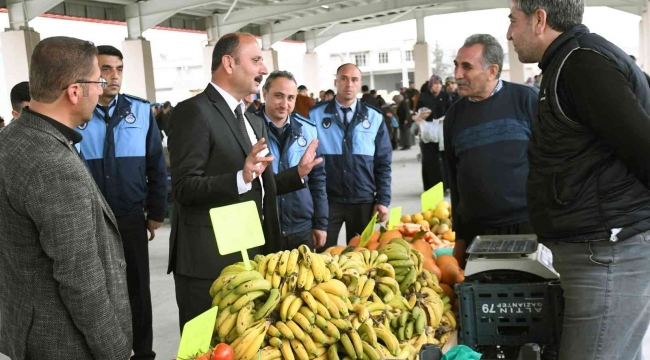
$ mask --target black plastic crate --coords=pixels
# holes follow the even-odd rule
[[[475,349],[482,346],[522,346],[529,343],[534,343],[542,346],[549,345],[554,347],[559,345],[562,325],[564,305],[563,294],[559,282],[543,282],[541,283],[497,284],[464,283],[455,285],[455,290],[458,295],[460,318],[459,343]]]

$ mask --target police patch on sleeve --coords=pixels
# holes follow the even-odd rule
[[[332,120],[331,122],[331,118],[327,117],[325,119],[324,117],[322,124],[323,128],[327,129],[331,126]]]
[[[130,124],[133,124],[136,120],[136,118],[134,114],[132,113],[130,113],[125,119],[126,122]]]
[[[78,129],[81,130],[85,130],[87,127],[88,123],[86,123],[88,122],[84,123],[78,126]]]

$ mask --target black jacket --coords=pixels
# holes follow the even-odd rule
[[[241,260],[241,254],[237,253],[223,256],[219,254],[209,214],[211,208],[254,200],[259,212],[266,242],[266,246],[252,249],[248,252],[251,258],[256,254],[273,252],[283,249],[276,200],[278,195],[304,188],[298,173],[297,168],[293,167],[274,176],[272,168],[267,168],[262,175],[265,196],[262,200],[262,189],[259,180],[253,181],[251,190],[239,196],[237,184],[237,172],[242,170],[248,153],[243,135],[240,130],[235,116],[225,100],[211,84],[204,92],[179,104],[174,111],[170,123],[169,146],[174,206],[170,244],[168,272],[196,278],[216,279],[223,268]],[[246,111],[246,116],[258,139],[262,137],[268,140],[267,128],[262,119]]]
[[[527,186],[527,199],[530,219],[540,241],[586,241],[610,239],[621,240],[650,229],[650,143],[647,139],[650,129],[650,87],[642,71],[635,65],[627,54],[600,36],[590,33],[586,26],[580,25],[570,29],[557,38],[546,51],[539,65],[544,74],[539,94],[538,109],[538,120],[533,127],[529,148],[530,171]],[[612,229],[623,229],[617,236]]]

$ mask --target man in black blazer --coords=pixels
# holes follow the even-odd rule
[[[185,323],[211,307],[209,288],[224,267],[242,260],[239,253],[223,256],[219,254],[209,214],[209,209],[252,200],[256,202],[266,241],[266,246],[249,250],[249,256],[283,250],[276,203],[276,196],[304,188],[303,178],[308,175],[312,168],[322,162],[321,158],[316,159],[317,139],[310,145],[299,165],[276,175],[264,169],[273,162],[273,156],[267,156],[267,128],[262,119],[244,111],[243,97],[257,92],[263,76],[267,73],[257,41],[252,35],[238,33],[222,36],[214,48],[212,60],[212,80],[203,93],[178,104],[172,115],[169,126],[169,147],[174,205],[171,234],[168,272],[174,273],[181,332]]]

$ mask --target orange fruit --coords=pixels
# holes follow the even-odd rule
[[[446,284],[447,283],[440,283],[439,285],[442,289],[444,294],[448,297],[450,298],[450,303],[454,303],[457,297],[456,293],[455,292],[451,286]]]

